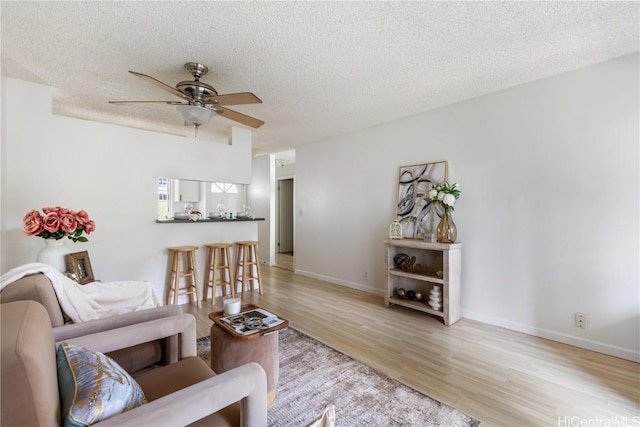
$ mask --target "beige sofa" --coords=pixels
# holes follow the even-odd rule
[[[247,364],[219,375],[215,374],[196,354],[195,331],[195,318],[188,314],[179,314],[64,340],[68,343],[105,353],[170,336],[178,336],[179,346],[177,350],[179,361],[134,375],[149,402],[95,424],[97,426],[170,426],[196,425],[225,426],[231,425],[254,426],[265,426],[267,422],[266,377],[264,370],[256,363]],[[0,305],[1,343],[1,414],[2,426],[61,426],[61,405],[58,387],[58,373],[56,361],[56,342],[48,313],[41,304],[33,301],[18,301]]]

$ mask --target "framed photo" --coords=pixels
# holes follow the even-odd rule
[[[397,221],[395,221],[390,225],[389,234],[389,238],[392,239],[402,239],[403,237],[403,233],[401,224]]]
[[[437,212],[432,205],[428,195],[431,184],[442,183],[448,179],[448,161],[434,162],[400,167],[396,220],[402,225],[403,237],[411,239],[423,239],[431,234],[435,233],[441,212]]]
[[[76,276],[76,281],[82,285],[95,281],[90,261],[89,255],[87,251],[80,252],[69,254],[65,256],[66,265],[68,271]]]

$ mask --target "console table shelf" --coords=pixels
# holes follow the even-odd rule
[[[392,268],[387,271],[391,275],[410,278],[417,280],[423,280],[435,283],[443,284],[444,280],[435,276],[431,276],[412,273],[408,272],[395,268]]]
[[[387,249],[386,257],[387,263],[387,279],[385,287],[385,304],[388,308],[393,305],[403,306],[443,318],[445,325],[449,326],[460,319],[460,289],[461,255],[462,243],[448,244],[434,243],[411,239],[388,239],[384,241]],[[410,257],[415,257],[415,267],[419,264],[422,270],[407,271],[399,268],[394,263],[394,257],[402,252]],[[436,310],[428,305],[429,295],[434,286],[440,286],[442,299],[440,310]],[[424,301],[419,301],[401,298],[397,293],[398,288],[420,292],[424,297]],[[429,274],[436,271],[438,275]],[[420,273],[425,270],[427,274]]]

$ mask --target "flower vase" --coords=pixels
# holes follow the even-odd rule
[[[44,239],[45,245],[37,254],[36,260],[38,262],[47,264],[63,272],[67,271],[66,266],[65,256],[73,251],[65,245],[65,240],[61,239],[58,240],[54,239]]]
[[[437,241],[436,238],[436,232],[437,228],[435,223],[435,219],[437,216],[435,205],[431,202],[426,218],[424,229],[424,241],[433,243]]]
[[[455,243],[457,236],[457,229],[455,224],[452,219],[450,209],[444,209],[444,212],[438,225],[437,230],[437,241],[440,243]]]

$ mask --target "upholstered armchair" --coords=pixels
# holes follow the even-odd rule
[[[73,338],[170,316],[182,314],[182,309],[176,305],[163,306],[129,313],[102,319],[78,323],[65,322],[65,318],[50,280],[42,273],[25,276],[5,287],[0,293],[0,303],[27,300],[33,300],[43,305],[46,310],[53,328],[53,334],[56,341],[63,341]],[[177,347],[168,343],[176,337],[168,337],[113,352],[108,355],[128,371],[135,372],[152,364],[164,363],[176,360],[177,354],[169,354],[169,349]]]
[[[246,426],[267,426],[266,375],[260,365],[251,362],[217,376],[196,354],[195,318],[188,314],[179,314],[67,339],[62,343],[56,341],[47,312],[41,304],[33,301],[18,301],[0,305],[1,343],[1,413],[3,426],[62,426],[73,411],[98,411],[105,415],[117,396],[138,399],[132,407],[104,418],[95,418],[95,426],[169,426],[198,425],[221,426],[237,425]],[[96,359],[89,363],[70,359],[72,350],[86,357],[102,357],[101,353],[113,352],[149,341],[157,340],[167,336],[178,336],[177,362],[159,367],[152,367],[129,377],[129,373],[113,370],[108,360]],[[69,389],[79,397],[83,391],[82,378],[88,379],[91,388],[85,398],[80,397],[69,404]],[[99,388],[109,379],[115,377],[119,378],[103,396]],[[94,367],[94,372],[74,372],[69,376],[69,369],[84,369]],[[127,394],[115,388],[127,386]]]

